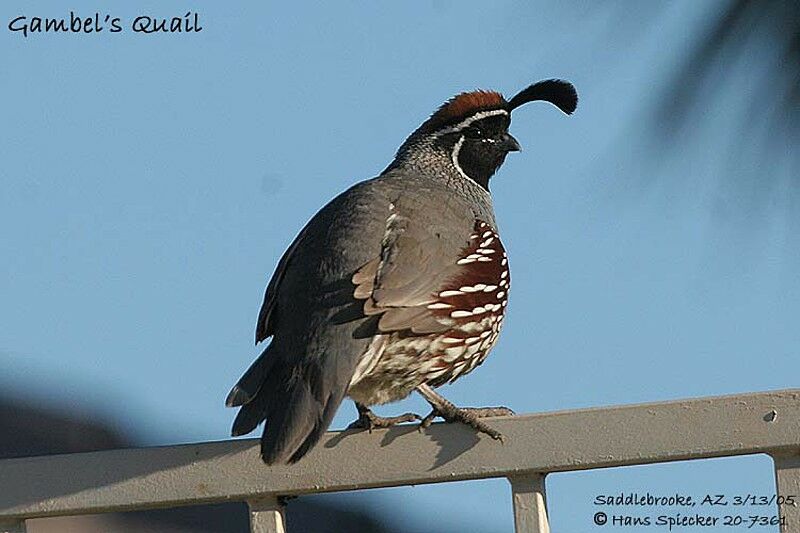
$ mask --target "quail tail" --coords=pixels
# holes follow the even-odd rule
[[[227,407],[236,407],[244,405],[252,401],[260,390],[271,365],[276,359],[269,356],[271,345],[269,345],[249,368],[234,386],[229,393],[225,402]],[[234,428],[234,436],[248,433],[251,429],[243,433],[237,433]]]
[[[278,353],[271,353],[268,347],[233,388],[228,397],[226,404],[230,406],[241,406],[232,428],[232,436],[240,436],[251,432],[264,421],[265,425],[261,440],[261,456],[266,464],[294,463],[304,456],[320,439],[332,421],[334,415],[346,391],[328,390],[328,394],[320,395],[321,389],[315,386],[312,375],[286,364]]]

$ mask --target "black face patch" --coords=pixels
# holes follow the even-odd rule
[[[442,152],[468,178],[488,191],[488,182],[491,177],[503,163],[509,150],[508,133],[508,128],[510,124],[510,116],[506,113],[499,113],[471,121],[467,119],[462,120],[463,126],[457,128],[453,126],[448,127],[438,134],[434,142],[434,147]]]
[[[510,121],[509,115],[501,114],[477,120],[462,129],[459,139],[463,136],[463,140],[458,148],[457,163],[463,173],[487,190],[489,181],[491,177],[503,163],[508,152],[508,148],[504,140]]]

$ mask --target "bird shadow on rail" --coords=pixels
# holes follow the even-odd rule
[[[480,442],[480,438],[471,428],[458,424],[453,424],[459,428],[457,439],[450,434],[445,438],[440,432],[430,430],[430,428],[420,429],[419,424],[400,424],[388,430],[379,430],[382,435],[379,445],[383,449],[394,445],[405,447],[405,440],[412,438],[417,438],[421,435],[428,436],[432,442],[437,443],[438,449],[434,461],[429,470],[434,470],[446,465],[474,447]],[[324,448],[333,448],[350,436],[370,431],[362,429],[344,430],[331,438],[324,444]],[[372,433],[377,435],[379,431],[375,429]]]

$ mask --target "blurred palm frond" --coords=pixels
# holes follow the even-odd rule
[[[797,152],[792,148],[800,136],[800,30],[800,3],[796,0],[731,0],[709,24],[667,87],[655,117],[664,141],[671,145],[684,136],[678,134],[696,117],[712,106],[715,100],[726,91],[737,91],[744,100],[741,108],[740,131],[735,132],[736,150],[744,143],[760,147],[761,157],[768,158],[775,156],[797,158]],[[734,85],[730,82],[734,72],[741,74]]]

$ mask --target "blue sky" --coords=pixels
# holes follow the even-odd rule
[[[492,184],[499,224],[510,255],[514,284],[503,336],[485,365],[443,392],[457,404],[509,406],[522,413],[793,387],[800,367],[800,297],[798,230],[789,187],[779,188],[754,209],[750,190],[724,178],[745,171],[728,164],[735,114],[753,69],[747,64],[728,73],[732,89],[700,108],[673,154],[655,158],[649,110],[663,95],[671,74],[719,3],[672,2],[641,13],[584,3],[460,3],[443,0],[406,6],[371,3],[230,5],[216,2],[140,2],[137,7],[76,0],[70,3],[10,1],[2,4],[0,84],[3,126],[0,130],[0,384],[23,398],[101,414],[149,444],[226,438],[234,413],[222,406],[226,392],[259,351],[252,346],[254,324],[267,280],[285,247],[320,206],[343,189],[382,170],[406,136],[451,94],[480,87],[511,94],[536,80],[558,76],[574,82],[581,98],[577,114],[568,118],[547,105],[529,105],[515,113],[512,129],[525,151],[511,156]],[[770,493],[774,488],[768,459],[756,457],[552,475],[547,482],[555,531],[590,531],[593,494],[624,490]],[[410,531],[431,531],[430,517],[461,530],[509,530],[511,518],[508,484],[494,481],[375,491],[370,501],[380,509],[414,509],[400,519]],[[34,34],[25,38],[4,28],[13,16],[68,16],[70,8],[81,15],[110,14],[127,23],[139,14],[182,15],[188,10],[199,11],[204,31],[187,35],[97,34]],[[751,161],[762,172],[789,177],[788,168]],[[380,411],[425,410],[416,399]],[[343,428],[355,415],[346,404],[333,424]]]

